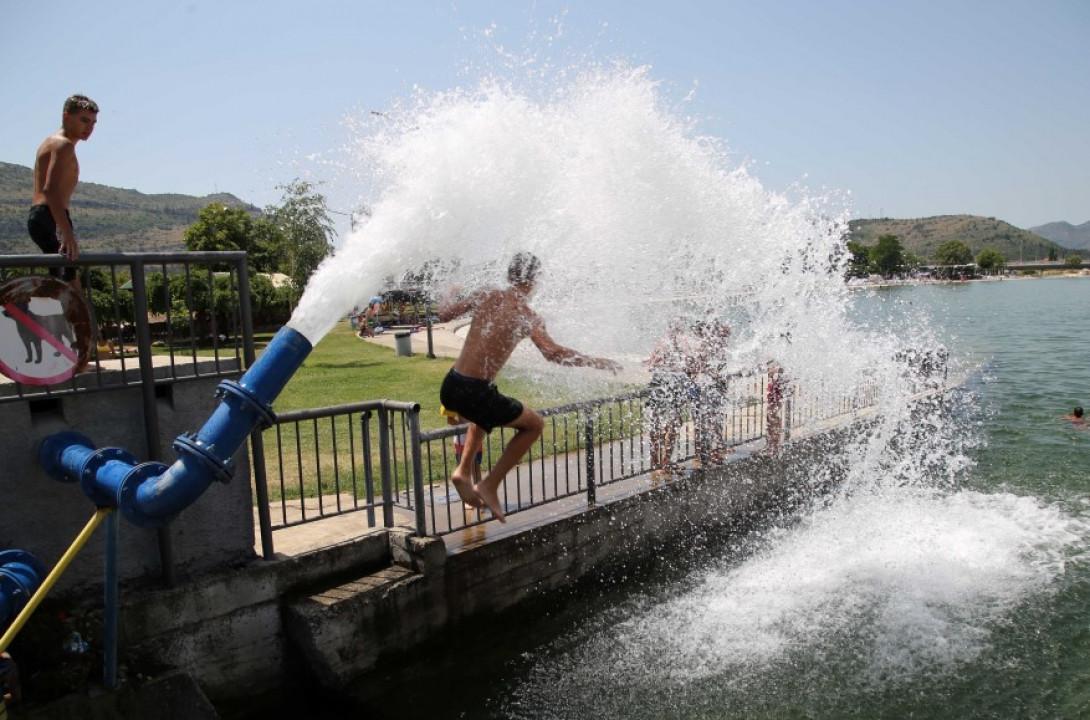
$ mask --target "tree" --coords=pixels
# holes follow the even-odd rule
[[[280,243],[278,257],[279,270],[290,277],[296,290],[300,291],[304,288],[309,277],[322,261],[333,249],[334,228],[328,213],[325,197],[316,191],[314,184],[304,180],[297,179],[286,185],[277,186],[283,191],[281,205],[267,207],[267,215],[280,234]]]
[[[260,216],[253,219],[252,226],[252,242],[248,255],[249,267],[258,272],[280,272],[284,249],[287,244],[286,240],[280,228],[269,217]]]
[[[1077,254],[1068,255],[1065,259],[1065,263],[1067,266],[1076,267],[1080,266],[1083,262],[1081,256]]]
[[[290,318],[293,294],[289,285],[285,283],[282,287],[276,288],[267,275],[257,274],[252,277],[250,286],[251,294],[252,317],[255,326],[278,326],[284,324]]]
[[[1005,257],[998,251],[993,248],[984,248],[977,256],[976,263],[981,270],[985,272],[995,272],[1001,270],[1006,264]]]
[[[1058,258],[1057,250],[1055,246],[1051,246],[1048,251],[1048,261],[1055,262]]]
[[[937,265],[966,265],[973,262],[973,257],[970,248],[963,242],[959,240],[951,240],[941,244],[936,250],[934,254],[934,259]]]
[[[199,212],[197,221],[185,230],[184,239],[187,250],[194,251],[250,251],[253,238],[253,223],[250,214],[241,208],[230,208],[216,201],[206,206]]]
[[[279,270],[280,256],[286,243],[279,228],[266,216],[255,217],[243,208],[228,207],[214,201],[200,211],[197,221],[186,230],[184,237],[186,248],[191,251],[246,251],[249,268],[260,273]]]
[[[871,267],[869,249],[860,242],[848,241],[847,246],[850,256],[847,272],[848,278],[859,277],[865,277],[871,273]]]
[[[876,245],[870,249],[870,257],[875,270],[887,278],[897,273],[903,272],[906,266],[904,249],[898,237],[894,235],[887,234],[879,237]]]

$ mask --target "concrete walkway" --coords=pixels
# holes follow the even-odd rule
[[[461,319],[448,323],[437,323],[432,326],[432,341],[434,354],[439,357],[445,357],[456,358],[460,353],[469,324],[469,320]],[[403,331],[407,328],[391,328],[373,337],[363,338],[363,340],[395,350],[395,334]],[[411,345],[413,354],[426,354],[428,349],[427,336],[427,328],[422,326],[411,333]]]

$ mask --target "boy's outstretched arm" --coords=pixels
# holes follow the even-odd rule
[[[465,296],[456,295],[457,289],[453,289],[450,295],[439,302],[436,312],[441,322],[448,322],[464,315],[472,311],[483,297],[485,291],[480,290]]]
[[[610,359],[590,356],[575,350],[556,343],[547,332],[543,322],[537,318],[530,336],[531,340],[547,360],[561,365],[590,367],[609,371],[615,374],[621,369],[620,364]]]

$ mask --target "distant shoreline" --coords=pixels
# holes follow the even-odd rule
[[[1029,280],[1059,278],[1090,278],[1090,269],[1080,271],[1048,271],[1038,274],[1026,275],[996,276],[957,280],[916,279],[896,280],[890,280],[879,282],[848,283],[847,287],[851,290],[879,289],[911,286],[963,284],[981,282],[996,282],[1012,280]]]

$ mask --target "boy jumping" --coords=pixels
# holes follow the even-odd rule
[[[523,251],[514,257],[508,268],[509,288],[480,290],[467,297],[443,303],[437,313],[444,323],[471,312],[473,319],[460,355],[442,383],[440,401],[446,409],[454,411],[470,422],[464,451],[451,480],[463,501],[475,507],[487,506],[498,520],[505,522],[504,507],[499,498],[498,488],[508,472],[532,446],[542,432],[544,424],[540,415],[517,400],[501,395],[493,381],[520,341],[529,337],[547,360],[561,365],[593,367],[617,373],[621,365],[611,360],[589,356],[558,344],[547,334],[543,320],[527,305],[541,264],[534,255]],[[516,432],[486,477],[475,485],[471,481],[473,459],[482,446],[484,435],[499,426],[515,428]]]

